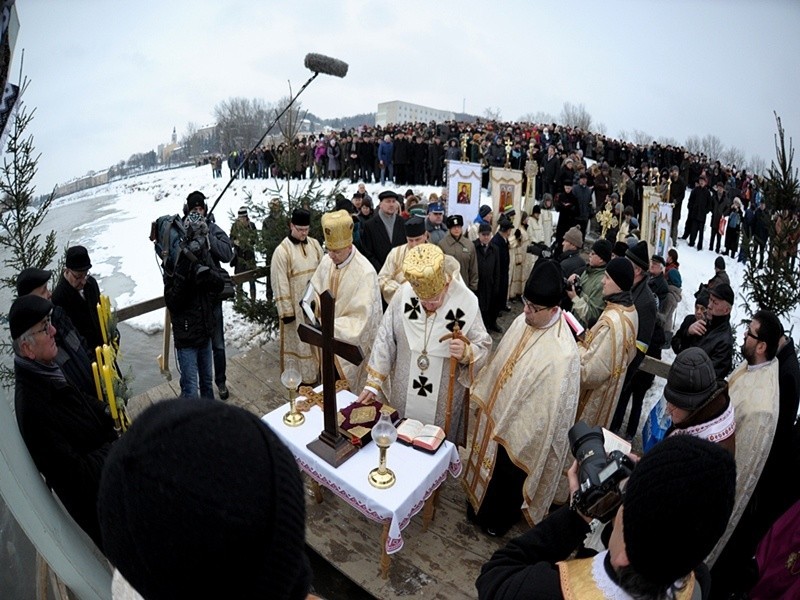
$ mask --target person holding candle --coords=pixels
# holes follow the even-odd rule
[[[101,539],[96,510],[97,492],[102,468],[112,444],[117,438],[112,419],[105,413],[103,405],[70,383],[57,362],[58,348],[55,337],[57,332],[51,321],[53,303],[37,294],[27,294],[16,299],[9,310],[9,323],[14,353],[16,419],[23,439],[37,468],[44,477],[47,484],[58,496],[68,512],[102,550]],[[85,391],[95,390],[93,385]]]
[[[64,270],[52,294],[52,302],[57,306],[62,306],[79,332],[85,339],[90,350],[104,343],[97,307],[100,300],[100,290],[96,279],[88,273],[92,266],[87,249],[83,246],[77,245],[67,249]]]

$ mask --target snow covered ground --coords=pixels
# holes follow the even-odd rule
[[[163,286],[156,256],[148,236],[151,222],[161,215],[180,213],[185,197],[193,190],[200,190],[208,197],[209,206],[227,183],[228,179],[212,179],[210,166],[184,168],[145,175],[108,184],[59,199],[50,210],[59,211],[78,201],[95,200],[98,207],[95,219],[76,229],[70,237],[70,244],[80,243],[88,247],[93,264],[92,272],[97,278],[102,289],[107,289],[116,277],[129,279],[133,283],[122,286],[126,291],[116,296],[116,306],[123,307],[162,295]],[[714,274],[715,253],[688,247],[682,240],[678,246],[680,269],[683,281],[683,298],[676,312],[676,323],[680,323],[684,316],[693,311],[694,291]],[[227,232],[238,208],[251,192],[254,201],[265,205],[277,183],[272,180],[236,180],[225,194],[214,212],[218,224]],[[233,311],[231,303],[224,303],[227,342],[240,349],[265,342],[268,338],[258,327],[247,322]],[[728,273],[737,296],[731,320],[737,331],[736,344],[740,344],[743,328],[741,322],[746,316],[740,291],[744,267],[730,258],[725,258]],[[129,321],[129,325],[147,332],[157,332],[163,328],[163,312],[156,311]],[[663,380],[657,379],[646,400],[644,415],[661,394]],[[800,323],[800,309],[796,309],[789,323],[783,323],[788,331],[795,331]],[[432,192],[441,192],[437,187],[414,187],[417,194],[426,198]],[[368,184],[367,189],[374,199],[383,188],[377,184]],[[292,189],[309,185],[308,181],[292,181]],[[662,357],[670,363],[675,355],[668,349]],[[345,195],[349,197],[357,186],[346,185]],[[482,203],[492,204],[489,196],[484,190]],[[335,184],[325,181],[322,187],[329,189]],[[402,193],[408,186],[390,188]],[[265,293],[261,285],[259,293]]]

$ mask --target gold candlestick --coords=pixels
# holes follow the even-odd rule
[[[397,440],[397,430],[391,422],[387,414],[383,413],[372,431],[372,437],[379,449],[379,466],[371,471],[368,476],[369,483],[373,486],[379,489],[386,489],[393,486],[396,481],[395,473],[386,467],[386,452],[389,446]]]
[[[281,376],[281,382],[286,387],[290,406],[290,410],[284,415],[283,420],[284,424],[291,427],[295,427],[301,425],[305,422],[305,418],[303,414],[297,411],[295,400],[295,393],[301,381],[301,375],[292,362],[288,363]]]

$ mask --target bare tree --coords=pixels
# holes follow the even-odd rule
[[[680,145],[676,139],[672,137],[666,136],[659,136],[656,141],[663,146],[672,146],[676,147]]]
[[[605,123],[601,122],[599,122],[595,124],[593,128],[594,132],[602,135],[606,135],[607,131],[607,127]]]
[[[690,135],[686,140],[684,145],[687,151],[692,154],[696,154],[702,151],[702,143],[700,137],[696,135]]]
[[[617,139],[622,140],[628,140],[630,136],[629,135],[626,129],[620,129],[617,135]]]
[[[500,121],[502,118],[501,109],[498,107],[486,107],[483,112],[483,116],[486,120],[493,121]]]
[[[264,132],[268,123],[269,110],[265,102],[260,99],[249,100],[241,97],[233,97],[218,103],[214,109],[214,114],[217,124],[220,140],[223,150],[250,148],[260,139]]]
[[[745,164],[746,157],[744,151],[736,147],[731,146],[727,148],[717,157],[723,164],[740,166]]]
[[[716,135],[710,134],[706,134],[702,139],[700,143],[702,152],[711,160],[719,159],[722,155],[725,149],[724,145]]]
[[[646,132],[638,129],[633,129],[631,133],[630,141],[632,141],[638,145],[647,145],[653,140],[653,136]]]
[[[575,105],[569,102],[565,102],[560,113],[560,121],[565,125],[576,127],[586,130],[590,129],[592,124],[592,117],[582,103]]]
[[[760,155],[754,155],[747,161],[748,171],[758,175],[764,175],[766,171],[767,167],[766,162]],[[739,162],[736,166],[742,166]]]
[[[519,117],[518,121],[522,122],[538,124],[550,124],[555,122],[556,118],[550,113],[543,111],[538,111],[534,113],[527,113]]]
[[[294,140],[300,131],[303,121],[306,116],[308,111],[303,111],[301,103],[295,103],[277,122],[277,126],[285,142],[290,143]],[[273,118],[277,117],[280,112],[291,102],[291,86],[290,89],[290,95],[280,99],[272,109]]]

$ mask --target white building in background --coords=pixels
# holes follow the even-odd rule
[[[432,121],[441,122],[454,119],[456,115],[451,111],[441,110],[397,100],[378,104],[375,122],[377,126],[385,126],[390,123],[396,124],[408,122],[428,122]]]

